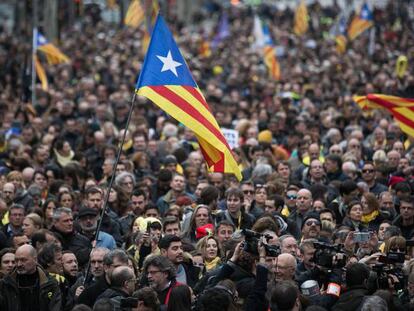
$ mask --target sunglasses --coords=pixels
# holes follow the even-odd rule
[[[375,171],[372,169],[364,169],[363,168],[362,173],[372,173]]]
[[[252,190],[243,190],[243,193],[246,194],[252,194],[255,192]]]
[[[255,187],[256,189],[267,188],[267,185],[262,184],[259,184],[255,185]]]
[[[312,221],[307,221],[305,224],[308,226],[313,226],[311,225],[320,226],[320,222],[316,220]]]
[[[297,199],[297,195],[286,195],[287,199],[292,200],[293,200]]]

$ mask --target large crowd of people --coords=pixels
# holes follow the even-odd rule
[[[374,93],[413,97],[414,78],[412,68],[413,24],[411,1],[389,1],[386,8],[373,8],[375,33],[366,32],[348,44],[346,52],[340,55],[328,33],[342,9],[337,5],[323,7],[316,2],[309,6],[309,31],[301,37],[293,34],[294,11],[266,5],[253,7],[242,5],[221,6],[219,2],[205,1],[190,24],[184,25],[174,19],[174,9],[166,18],[191,71],[220,126],[238,131],[238,140],[233,152],[243,176],[241,182],[232,174],[209,172],[194,134],[144,98],[136,98],[130,126],[125,128],[135,83],[144,59],[144,27],[135,28],[121,27],[102,21],[98,11],[86,12],[72,25],[61,25],[59,47],[70,59],[69,64],[45,65],[49,84],[47,91],[37,84],[34,97],[30,96],[28,71],[31,48],[23,33],[18,35],[1,30],[0,39],[0,310],[155,310],[273,310],[414,310],[414,139],[405,133],[386,110],[363,111],[352,101],[352,96]],[[281,81],[270,79],[261,52],[254,49],[253,23],[255,13],[268,24],[276,48],[281,70]],[[206,43],[214,39],[222,12],[228,15],[229,35],[217,40],[209,53],[205,53]],[[407,55],[409,68],[401,75],[396,73],[397,57]],[[125,145],[119,145],[125,133]]]

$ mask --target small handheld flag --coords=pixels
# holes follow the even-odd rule
[[[158,14],[150,43],[136,87],[136,93],[149,99],[170,115],[193,131],[198,139],[202,152],[210,171],[216,172],[233,173],[240,181],[242,176],[237,163],[234,158],[227,142],[220,130],[219,126],[195,81],[194,80],[178,47],[162,16]]]

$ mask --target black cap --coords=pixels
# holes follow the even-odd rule
[[[90,208],[83,208],[79,210],[78,214],[78,218],[81,218],[87,216],[96,216],[98,215],[98,211],[96,209]]]

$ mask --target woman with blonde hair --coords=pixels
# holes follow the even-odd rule
[[[201,252],[204,263],[205,271],[203,272],[207,272],[213,270],[219,267],[221,263],[221,251],[219,241],[213,236],[206,236],[201,238],[196,245],[196,249]]]
[[[30,213],[24,218],[23,225],[23,233],[30,239],[36,231],[42,229],[43,227],[43,221],[41,217],[38,214],[34,213]]]
[[[363,215],[361,220],[364,225],[368,226],[369,230],[378,232],[379,228],[381,224],[386,218],[381,214],[380,209],[380,205],[378,200],[374,194],[370,192],[364,192],[361,198],[362,210]]]

